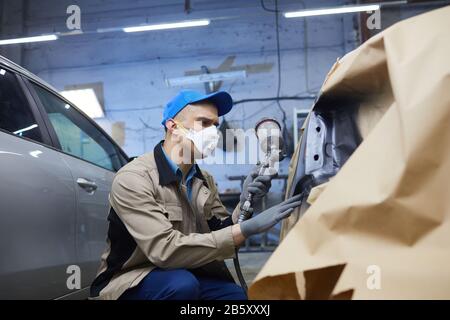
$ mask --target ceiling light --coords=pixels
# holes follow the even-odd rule
[[[0,45],[16,44],[23,43],[37,42],[48,41],[56,40],[59,38],[55,35],[44,35],[42,36],[27,37],[21,38],[8,39],[0,40]]]
[[[171,23],[158,24],[148,25],[137,26],[133,27],[129,27],[123,28],[124,33],[125,32],[138,32],[147,31],[162,30],[169,29],[182,28],[202,26],[206,26],[210,24],[210,20],[192,20],[190,21],[186,21]]]
[[[38,127],[37,123],[27,127],[13,132],[14,134],[22,136],[22,133],[33,129]]]
[[[290,12],[283,13],[286,18],[294,18],[311,16],[328,15],[335,14],[352,13],[357,12],[374,11],[379,10],[380,6],[378,5],[363,5],[359,6],[346,6],[333,8],[313,9]]]
[[[78,89],[61,91],[60,94],[62,95],[74,104],[87,115],[92,118],[99,118],[104,117],[104,112],[94,91],[92,88],[87,88],[85,89]],[[70,106],[66,104],[65,108],[69,110]]]

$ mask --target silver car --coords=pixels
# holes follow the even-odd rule
[[[0,290],[0,299],[41,299],[84,298],[88,296],[89,286],[95,276],[107,234],[108,195],[115,172],[130,160],[121,148],[93,121],[42,80],[14,63],[0,56]]]

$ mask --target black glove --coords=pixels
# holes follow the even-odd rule
[[[301,202],[300,200],[302,195],[303,194],[299,194],[288,199],[262,212],[254,217],[244,221],[240,225],[242,234],[247,238],[253,235],[267,231],[283,219],[289,216],[296,207],[300,206]]]

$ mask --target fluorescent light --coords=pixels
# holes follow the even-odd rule
[[[14,134],[19,135],[21,136],[23,132],[31,130],[38,127],[38,125],[36,124],[34,124],[30,126],[19,130],[13,132]]]
[[[210,24],[210,20],[193,20],[189,21],[185,21],[173,23],[157,24],[151,25],[147,25],[123,28],[123,31],[128,32],[137,32],[146,31],[163,30],[167,29],[184,28],[189,27],[206,26]]]
[[[55,35],[44,35],[42,36],[26,37],[22,38],[8,39],[0,40],[0,45],[16,44],[23,43],[37,42],[48,41],[56,40],[59,38]]]
[[[174,78],[169,78],[165,80],[166,84],[170,87],[187,85],[191,84],[209,82],[220,81],[234,79],[242,78],[246,78],[247,75],[245,69],[240,71],[236,71],[216,73],[204,74]]]
[[[91,87],[86,89],[78,89],[61,91],[60,94],[62,95],[74,104],[91,118],[97,118],[104,117],[104,112],[94,91]],[[64,108],[69,110],[70,106],[66,104]]]
[[[332,8],[314,9],[308,10],[304,10],[284,13],[285,18],[292,18],[312,16],[325,15],[337,14],[348,13],[359,12],[370,11],[374,11],[379,10],[380,6],[378,5],[364,5],[360,6],[347,6]]]

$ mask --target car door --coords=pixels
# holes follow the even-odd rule
[[[0,65],[0,256],[0,299],[49,299],[62,296],[71,292],[66,284],[68,275],[66,271],[69,266],[77,262],[75,246],[75,229],[76,209],[75,192],[71,172],[59,156],[58,152],[51,147],[51,140],[45,125],[20,77],[12,71]]]
[[[33,82],[28,82],[45,112],[49,122],[50,132],[54,134],[60,145],[60,156],[71,170],[75,186],[77,199],[77,223],[76,238],[77,250],[81,272],[81,279],[82,287],[88,287],[95,277],[100,261],[101,254],[105,250],[108,225],[107,218],[109,207],[108,197],[115,172],[127,161],[108,136],[83,114],[67,101],[45,88]]]

